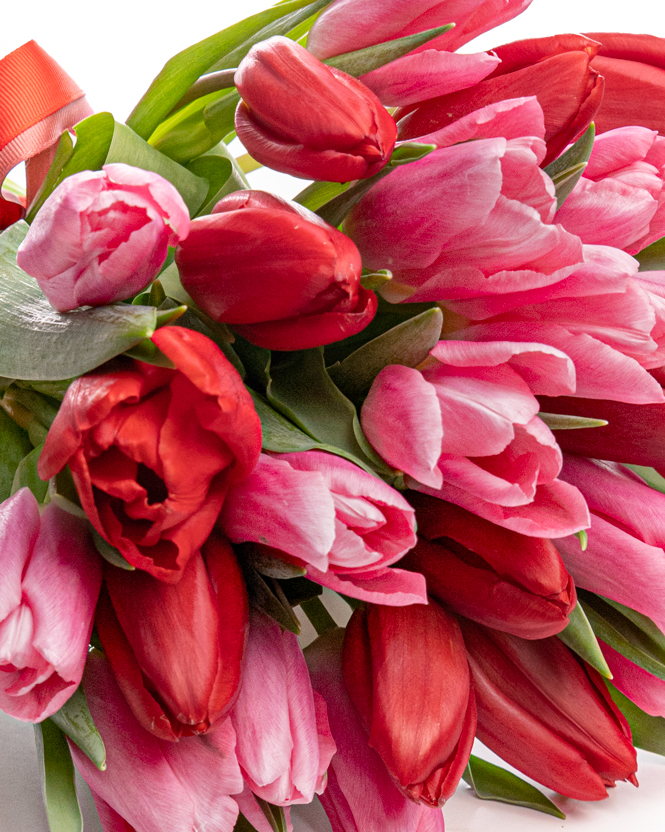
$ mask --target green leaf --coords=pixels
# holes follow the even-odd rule
[[[642,710],[610,683],[606,682],[607,687],[611,697],[615,704],[621,711],[631,727],[633,745],[637,747],[665,757],[665,721],[662,717],[652,716]]]
[[[82,817],[75,789],[74,768],[69,748],[63,732],[50,718],[34,725],[35,735],[40,765],[43,798],[50,832],[82,832],[83,827]]]
[[[74,150],[74,142],[69,130],[65,130],[61,136],[58,142],[55,155],[47,173],[41,184],[39,189],[32,202],[27,213],[26,218],[27,222],[32,222],[37,212],[45,200],[48,194],[52,192],[58,181],[61,172],[66,164],[72,157]]]
[[[189,163],[188,169],[209,183],[209,189],[206,198],[197,215],[210,214],[217,202],[225,196],[236,191],[251,188],[241,168],[224,143],[219,143],[212,150]]]
[[[18,489],[13,489],[13,484],[22,465],[26,467],[29,463],[24,464],[25,460],[32,452],[32,444],[27,433],[16,424],[4,410],[0,407],[0,502],[5,500]],[[26,481],[23,485],[28,485]]]
[[[134,571],[135,567],[128,562],[120,552],[107,541],[92,527],[90,526],[94,544],[99,553],[107,562],[116,567],[128,571]]]
[[[452,29],[456,24],[451,23],[414,34],[381,43],[352,52],[339,55],[325,59],[323,62],[355,77],[359,77],[407,54],[422,45]]]
[[[323,590],[321,585],[313,582],[304,577],[298,577],[279,581],[280,584],[290,604],[294,607],[302,604],[302,602],[321,595]]]
[[[383,286],[392,279],[392,273],[388,270],[371,271],[362,269],[361,284],[365,289],[376,292]]]
[[[579,601],[569,616],[569,622],[565,629],[558,634],[559,639],[607,679],[612,679],[612,674],[600,648],[593,630]]]
[[[327,202],[315,211],[326,222],[334,227],[339,227],[350,211],[375,184],[391,172],[392,167],[388,165],[369,178],[360,180],[351,186],[345,191]]]
[[[466,769],[462,778],[472,787],[479,798],[486,800],[493,800],[536,810],[563,819],[567,816],[550,800],[536,788],[512,773],[482,759],[471,755]]]
[[[249,562],[241,561],[249,598],[251,604],[265,613],[287,630],[297,635],[300,635],[300,624],[294,612],[279,583],[273,578],[261,575]]]
[[[588,547],[588,536],[586,530],[583,529],[575,533],[575,535],[578,539],[580,543],[581,550],[585,552]]]
[[[272,556],[252,542],[247,542],[236,545],[237,551],[241,553],[242,558],[251,564],[256,571],[265,576],[277,579],[292,579],[298,577],[302,577],[306,574],[306,570],[301,567],[283,560],[277,557]]]
[[[40,455],[44,444],[40,444],[27,454],[21,461],[16,469],[11,487],[11,493],[13,494],[23,487],[28,487],[35,497],[38,503],[42,503],[45,499],[48,488],[48,481],[44,481],[38,476],[37,469]]]
[[[441,310],[437,308],[431,308],[401,323],[363,345],[340,363],[332,366],[328,370],[330,377],[345,395],[358,405],[365,397],[378,373],[388,365],[396,364],[409,367],[415,367],[422,362],[440,339],[443,317]]]
[[[239,813],[233,832],[257,832],[254,826],[246,819],[242,813]]]
[[[647,271],[660,270],[665,269],[665,236],[659,240],[653,243],[636,254],[632,255],[640,262],[639,272]]]
[[[31,412],[44,427],[49,428],[56,417],[59,407],[58,403],[28,387],[12,386],[5,396],[18,403]]]
[[[308,186],[294,197],[293,201],[312,211],[316,211],[323,205],[346,191],[349,187],[349,183],[343,183],[319,181],[315,181]]]
[[[644,480],[647,485],[656,490],[662,493],[665,493],[665,477],[659,474],[655,469],[650,467],[624,463],[625,467],[630,469]]]
[[[48,380],[69,379],[93,369],[152,335],[156,324],[156,312],[155,308],[118,304],[92,309],[87,308],[65,313],[56,312],[50,305],[35,280],[22,271],[16,264],[16,251],[28,230],[27,223],[19,222],[9,227],[0,237],[0,374],[12,378],[30,380]]]
[[[335,629],[338,626],[318,596],[310,599],[302,601],[300,606],[319,636],[330,630]]]
[[[437,145],[422,143],[405,141],[396,146],[390,158],[389,166],[393,168],[419,160],[423,158],[433,151],[437,149]]]
[[[617,603],[593,594],[585,590],[578,589],[578,594],[585,613],[597,637],[635,664],[660,679],[665,680],[665,635],[646,617]]]
[[[263,812],[270,825],[273,832],[287,832],[287,828],[285,816],[283,807],[275,806],[255,795],[256,801]]]
[[[163,353],[150,338],[146,338],[126,351],[125,355],[140,361],[156,366],[172,369],[176,368],[175,363]]]
[[[563,154],[543,169],[554,182],[557,199],[557,207],[560,208],[575,186],[587,164],[592,151],[595,134],[595,126],[592,122],[581,137]]]
[[[194,83],[205,73],[236,66],[253,44],[274,35],[285,34],[320,8],[325,7],[331,0],[291,0],[245,19],[180,52],[166,63],[128,118],[127,123],[139,136],[147,140]]]
[[[204,111],[208,104],[227,97],[228,90],[220,90],[202,96],[181,109],[161,123],[147,141],[150,145],[178,163],[185,164],[209,150],[222,140],[230,129],[224,129],[220,132],[211,130],[204,119]]]
[[[102,771],[106,769],[106,753],[104,743],[91,715],[83,689],[79,687],[66,703],[56,712],[50,718],[88,757],[98,769]]]
[[[606,426],[609,423],[605,420],[571,415],[558,414],[554,414],[539,412],[537,416],[552,430],[566,430],[573,429],[590,428]]]

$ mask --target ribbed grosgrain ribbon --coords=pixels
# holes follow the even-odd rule
[[[55,61],[34,41],[30,41],[0,60],[0,185],[10,170],[20,162],[33,158],[56,143],[63,131],[92,113],[83,92]],[[17,205],[0,198],[0,220],[6,212],[15,212]]]

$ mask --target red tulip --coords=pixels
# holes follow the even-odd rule
[[[299,177],[342,182],[371,176],[383,168],[389,160],[396,139],[396,125],[377,97],[359,81],[343,72],[323,64],[308,51],[287,37],[273,37],[254,46],[240,64],[235,76],[235,83],[242,98],[236,114],[235,124],[238,137],[256,160],[276,170]]]
[[[188,561],[178,584],[169,584],[140,571],[130,572],[113,567],[105,569],[106,592],[101,597],[96,622],[101,642],[119,685],[135,716],[144,728],[165,741],[206,732],[216,725],[232,706],[238,694],[242,660],[248,625],[248,602],[244,581],[230,544],[215,532],[205,543],[201,555],[197,553]]]
[[[545,117],[545,139],[548,151],[541,165],[547,165],[584,132],[599,107],[603,92],[603,83],[599,68],[591,64],[599,45],[589,38],[578,35],[558,35],[553,37],[525,40],[498,47],[494,51],[502,61],[490,76],[469,88],[401,109],[394,114],[398,122],[399,140],[414,139],[444,127],[473,111],[502,100],[536,95]]]
[[[216,206],[212,215],[199,218],[192,223],[189,238],[176,250],[176,259],[183,286],[205,313],[214,319],[228,324],[251,342],[268,349],[291,350],[311,348],[347,338],[367,326],[374,316],[377,304],[376,297],[360,285],[361,259],[355,245],[345,236],[308,210],[281,198],[261,191],[239,191],[222,199]]]
[[[435,603],[403,607],[369,606],[362,610],[356,610],[347,626],[342,659],[344,678],[348,692],[370,734],[369,743],[380,755],[402,792],[417,802],[439,807],[452,795],[468,762],[475,731],[475,700],[469,688],[469,673],[462,639],[456,620]]]
[[[493,524],[455,505],[426,495],[412,492],[409,500],[415,507],[421,540],[399,564],[424,574],[429,594],[457,612],[480,623],[527,639],[542,638],[556,634],[568,625],[568,616],[576,604],[575,586],[551,540],[525,536]]]
[[[606,787],[615,785],[616,780],[628,780],[636,785],[636,756],[627,722],[613,703],[599,674],[580,660],[556,637],[538,640],[526,640],[477,625],[467,620],[461,620],[478,712],[477,737],[511,765],[546,786],[564,795],[583,800],[598,800],[607,797]]]
[[[124,359],[80,378],[71,384],[49,433],[39,463],[39,474],[45,481],[69,464],[84,510],[97,531],[132,564],[166,581],[177,582],[187,561],[209,536],[230,484],[247,476],[257,462],[261,443],[261,426],[251,399],[237,372],[214,344],[201,334],[173,325],[157,330],[151,340],[178,367],[173,370]]]

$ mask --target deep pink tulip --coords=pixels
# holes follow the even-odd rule
[[[469,673],[463,640],[456,619],[435,602],[404,607],[369,606],[355,611],[346,629],[342,658],[342,664],[346,688],[369,735],[369,743],[379,754],[401,791],[413,800],[434,807],[441,806],[454,792],[467,765],[475,733],[476,717],[474,698],[469,686]]]
[[[657,677],[635,664],[601,640],[598,641],[613,677],[612,684],[623,693],[642,710],[653,716],[665,717],[665,681]]]
[[[181,737],[207,732],[226,715],[238,695],[242,662],[248,627],[248,600],[243,578],[230,544],[214,531],[204,545],[201,554],[196,553],[188,562],[177,584],[165,583],[143,571],[129,572],[110,566],[105,569],[106,592],[102,594],[96,618],[99,636],[119,685],[138,721],[160,739],[174,741]]]
[[[525,638],[542,638],[556,634],[568,625],[568,616],[576,604],[576,594],[574,584],[551,540],[524,536],[491,523],[453,504],[423,494],[411,493],[410,502],[415,506],[420,540],[399,564],[423,573],[427,581],[428,593],[451,609],[479,623]]]
[[[580,492],[557,479],[562,457],[552,433],[537,417],[539,405],[533,394],[546,387],[558,389],[562,394],[574,384],[573,364],[562,352],[534,343],[440,341],[420,370],[391,364],[378,374],[360,412],[363,428],[370,442],[387,462],[409,475],[409,486],[457,504],[485,518],[520,533],[539,537],[567,535],[587,525],[588,515]]]
[[[567,34],[515,42],[498,47],[489,54],[499,56],[501,61],[491,74],[480,82],[447,94],[421,95],[420,102],[395,112],[400,140],[413,139],[446,126],[473,111],[492,103],[507,99],[536,95],[544,113],[547,151],[542,164],[547,165],[582,134],[592,120],[600,104],[603,92],[603,79],[591,63],[598,49],[598,43],[581,35]]]
[[[235,124],[237,135],[253,158],[269,167],[298,177],[343,182],[372,176],[388,163],[395,141],[397,129],[394,121],[371,90],[355,78],[322,63],[304,48],[288,38],[274,36],[252,47],[235,72],[235,83],[242,99],[236,112]]]
[[[176,259],[183,286],[205,313],[214,319],[228,324],[253,343],[269,349],[286,350],[306,349],[330,343],[354,334],[369,324],[376,311],[376,296],[360,286],[361,262],[357,248],[347,237],[301,206],[262,191],[240,191],[223,198],[215,207],[212,215],[195,219],[189,237],[177,250]]]
[[[57,711],[75,691],[81,681],[101,579],[100,562],[85,521],[66,512],[51,503],[40,513],[36,499],[27,488],[23,488],[0,505],[0,674],[0,708],[11,716],[24,721],[39,722]]]
[[[338,748],[328,771],[328,786],[320,798],[334,832],[416,832],[445,832],[442,811],[412,802],[399,791],[377,752],[369,746],[367,734],[346,690],[341,667],[341,653],[344,630],[333,630],[323,635],[305,650],[314,690],[319,692],[326,700],[331,730]]]
[[[606,787],[615,785],[616,780],[627,780],[636,785],[636,756],[627,722],[612,702],[602,679],[597,672],[579,660],[557,637],[535,640],[527,640],[486,628],[467,620],[461,620],[478,712],[477,737],[507,762],[530,777],[561,794],[581,800],[598,800],[607,797]]]
[[[201,829],[211,832],[232,832],[238,815],[238,805],[230,795],[243,792],[243,781],[235,753],[236,736],[230,721],[226,720],[204,740],[197,737],[184,738],[177,743],[164,742],[147,731],[136,721],[118,687],[108,663],[98,652],[89,655],[83,682],[92,717],[106,744],[107,769],[101,772],[76,745],[70,744],[74,762],[102,809],[106,832],[190,832]]]
[[[340,457],[317,450],[285,454],[262,454],[254,472],[246,481],[230,491],[219,521],[222,528],[233,542],[253,541],[272,548],[275,554],[304,565],[311,579],[351,596],[374,602],[401,605],[425,601],[424,580],[412,573],[388,568],[416,543],[413,510],[401,494],[382,481]]]
[[[47,200],[37,215],[17,253],[17,261],[20,267],[37,280],[52,306],[59,311],[67,311],[83,305],[98,306],[129,298],[146,287],[157,274],[167,254],[167,249],[186,237],[189,229],[189,213],[178,191],[158,174],[119,163],[104,166],[103,171],[84,171],[66,178]]]
[[[606,132],[596,138],[588,164],[576,186],[556,215],[556,219],[570,232],[578,235],[584,243],[615,246],[633,255],[665,235],[665,190],[663,182],[665,171],[665,137],[660,137],[656,132],[640,127],[623,127]]]
[[[231,713],[231,720],[238,736],[236,752],[245,780],[256,795],[272,804],[282,806],[309,802],[325,788],[325,773],[336,748],[328,724],[325,702],[319,693],[313,692],[305,660],[295,635],[283,629],[261,612],[252,611],[242,684],[238,699]]]
[[[577,486],[584,495],[590,509],[591,519],[587,548],[583,552],[576,538],[557,539],[556,544],[577,585],[619,602],[650,617],[661,629],[665,630],[665,613],[662,608],[665,592],[665,496],[646,485],[639,477],[616,463],[602,462],[566,455],[562,476],[567,481]]]

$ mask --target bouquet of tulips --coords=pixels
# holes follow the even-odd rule
[[[27,193],[5,180],[0,210],[0,709],[36,726],[51,832],[81,830],[71,761],[91,788],[105,832],[285,832],[294,828],[289,807],[319,799],[334,832],[443,832],[443,806],[463,777],[480,797],[506,800],[564,816],[533,784],[470,754],[476,737],[527,777],[568,798],[600,801],[619,780],[637,785],[635,745],[665,755],[665,288],[665,41],[645,35],[557,35],[466,55],[454,50],[524,10],[531,0],[286,0],[198,43],[169,60],[124,124],[91,110],[76,83],[33,40],[0,61],[0,179],[25,160]],[[262,165],[308,181],[293,200],[249,187],[245,173]],[[304,649],[298,634],[308,618],[319,636]],[[336,594],[347,604],[344,619],[329,614]],[[248,153],[236,158],[227,146],[237,135]]]

